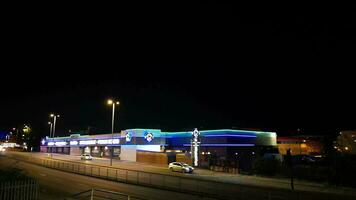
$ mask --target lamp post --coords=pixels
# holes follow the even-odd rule
[[[55,131],[57,116],[59,119],[60,115],[52,114],[49,115],[51,116],[49,117],[54,118],[53,124],[52,137],[53,146],[54,146],[54,141]],[[51,158],[53,158],[53,147],[51,149]],[[52,128],[52,123],[51,126]]]
[[[110,162],[110,166],[112,166],[112,160],[114,151],[113,150],[114,148],[113,147],[114,131],[114,123],[115,109],[115,105],[119,105],[119,101],[114,101],[110,99],[107,102],[108,105],[112,105],[112,131],[111,129],[112,135],[112,142],[111,151]]]
[[[50,126],[49,138],[51,138],[53,125],[52,122],[48,122],[48,126],[49,124]],[[52,146],[50,149],[51,153],[52,151]],[[47,145],[48,147],[48,142]]]

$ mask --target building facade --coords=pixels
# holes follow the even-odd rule
[[[276,138],[276,133],[272,132],[222,129],[218,130],[207,130],[199,131],[196,129],[191,131],[175,132],[164,132],[158,129],[129,129],[124,130],[119,133],[94,135],[85,135],[73,134],[67,137],[46,138],[42,140],[41,151],[74,155],[79,155],[84,153],[88,153],[95,157],[111,157],[123,160],[164,164],[174,161],[183,161],[198,166],[207,167],[211,165],[238,165],[242,168],[247,168],[251,167],[252,160],[276,147],[277,143]]]

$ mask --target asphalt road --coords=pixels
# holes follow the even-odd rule
[[[176,172],[170,172],[166,166],[134,162],[128,161],[117,160],[113,159],[113,167],[135,170],[140,170],[157,173],[174,175],[183,176],[206,180],[221,181],[219,182],[231,183],[259,187],[268,187],[284,189],[290,189],[290,179],[286,178],[272,178],[238,174],[232,174],[220,172],[216,172],[208,170],[202,169],[195,169],[194,174],[184,174]],[[325,183],[320,183],[298,180],[294,180],[294,189],[301,191],[311,191],[342,194],[345,193],[352,193],[356,196],[356,192],[353,192],[353,189],[347,188],[339,188],[331,187]],[[76,156],[60,154],[53,154],[53,159],[58,159],[79,162],[89,164],[94,164],[108,166],[111,159],[105,158],[100,158],[94,157],[92,161],[88,160],[85,161],[80,159],[80,156]],[[33,153],[32,156],[40,157],[42,158],[46,157],[48,158],[50,154],[44,153]],[[29,156],[29,153],[20,153],[18,154]]]
[[[218,180],[226,183],[239,183],[221,195],[234,199],[261,199],[262,195],[265,199],[271,189],[274,188],[273,196],[266,198],[273,200],[314,199],[312,200],[321,199],[355,199],[356,190],[349,188],[340,188],[324,186],[322,184],[312,183],[309,185],[302,182],[296,183],[299,190],[298,195],[292,194],[289,188],[289,180],[283,180],[250,176],[234,175],[213,172],[206,170],[198,170],[193,174],[186,174],[174,173],[174,175],[185,176],[191,176],[195,178],[211,180]],[[25,169],[30,175],[40,179],[41,189],[41,197],[48,195],[53,191],[61,197],[87,190],[93,187],[116,191],[150,199],[199,199],[199,197],[192,195],[144,187],[113,182],[104,180],[55,170],[27,163],[16,164],[16,166]],[[140,170],[165,174],[169,173],[173,175],[165,166],[158,166],[132,162],[116,161],[114,163],[114,167]],[[63,155],[55,155],[54,158],[59,159],[73,161],[90,164],[108,165],[108,159],[95,158],[93,161],[80,161],[79,157]],[[32,157],[45,157],[48,155],[41,153],[33,153],[35,154],[16,152],[6,152],[6,156],[18,159],[27,160]],[[15,165],[9,163],[9,158],[0,157],[0,166],[5,165],[12,167]],[[305,191],[300,189],[306,188]],[[53,199],[51,198],[42,198],[45,199]]]
[[[24,170],[26,174],[37,179],[40,185],[40,193],[39,200],[61,200],[74,194],[93,188],[98,188],[113,191],[124,193],[147,199],[158,199],[156,200],[165,199],[203,199],[197,196],[181,193],[138,186],[114,182],[71,173],[61,171],[47,168],[25,162],[18,161],[13,159],[1,156],[0,159],[0,168],[18,168]]]

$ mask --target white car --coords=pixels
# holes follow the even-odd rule
[[[168,167],[171,172],[176,171],[184,173],[193,173],[194,169],[194,168],[185,163],[179,162],[173,162],[171,163],[170,163]]]
[[[82,154],[81,156],[81,160],[92,160],[92,156],[89,154]]]

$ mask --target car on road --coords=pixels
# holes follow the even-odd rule
[[[89,154],[82,154],[81,156],[81,160],[92,160],[92,156]]]
[[[180,162],[173,162],[169,164],[168,169],[173,172],[174,171],[176,171],[184,173],[193,173],[194,169],[193,167],[188,165],[188,164]]]

